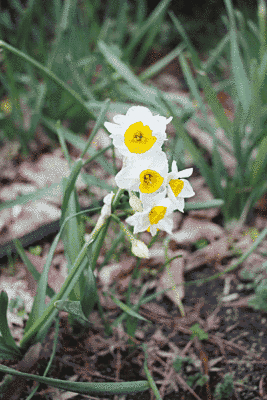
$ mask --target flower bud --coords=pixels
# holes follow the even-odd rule
[[[133,194],[133,195],[130,196],[129,203],[132,208],[135,212],[142,212],[143,210],[142,202],[141,201],[137,196]]]
[[[135,239],[132,242],[132,253],[136,256],[140,258],[149,258],[149,250],[147,246],[142,241]]]

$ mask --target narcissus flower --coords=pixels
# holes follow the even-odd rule
[[[122,155],[127,156],[131,155],[144,154],[156,147],[160,149],[165,139],[166,141],[166,125],[172,120],[172,116],[168,119],[162,116],[156,115],[154,116],[148,108],[141,106],[133,106],[128,109],[126,115],[116,115],[113,119],[115,123],[104,122],[104,125],[111,134],[110,136],[113,140],[114,145]]]
[[[139,191],[142,193],[153,193],[160,189],[168,172],[168,164],[166,154],[160,150],[156,150],[146,155],[128,157],[123,167],[115,177],[115,180],[119,188],[135,191]]]
[[[177,209],[181,212],[184,212],[184,198],[194,197],[195,193],[190,184],[186,179],[181,179],[191,176],[194,168],[189,168],[179,172],[177,168],[176,161],[172,161],[172,172],[168,173],[166,180],[167,186],[168,196],[175,206],[175,209]]]
[[[148,230],[154,237],[158,229],[163,230],[172,235],[173,223],[172,213],[174,209],[173,204],[170,199],[164,198],[165,194],[163,193],[154,197],[156,201],[152,201],[150,207],[145,208],[143,212],[138,212],[131,216],[126,219],[126,222],[134,227],[134,234]]]
[[[106,219],[107,218],[111,215],[111,204],[114,193],[112,192],[105,196],[103,200],[104,204],[101,210],[101,214],[98,220],[94,230],[97,231],[102,226]]]
[[[144,242],[140,241],[141,240],[134,239],[132,242],[132,253],[136,256],[140,258],[149,258],[149,250],[147,246],[146,246]]]

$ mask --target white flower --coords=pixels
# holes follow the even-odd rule
[[[132,208],[135,212],[139,211],[139,212],[143,211],[143,208],[141,200],[134,194],[131,194],[129,199],[129,203]]]
[[[126,222],[133,226],[134,226],[134,234],[145,231],[146,230],[150,231],[151,235],[155,236],[157,229],[163,230],[170,234],[172,233],[173,225],[173,219],[171,214],[174,208],[173,204],[170,199],[164,198],[165,194],[161,193],[154,197],[156,198],[149,207],[145,208],[143,212],[138,212],[131,216],[126,219]]]
[[[114,193],[112,192],[110,193],[104,197],[103,202],[104,200],[104,204],[101,210],[101,214],[94,229],[94,232],[96,232],[104,223],[107,217],[109,217],[111,214],[111,204]]]
[[[104,197],[103,201],[104,203],[104,205],[101,210],[101,214],[103,217],[107,217],[111,215],[111,205],[112,199],[114,195],[114,193],[112,192],[110,193]]]
[[[115,177],[116,184],[122,189],[125,189],[135,191],[139,191],[142,193],[153,193],[160,189],[168,172],[168,164],[166,154],[161,150],[155,150],[144,155],[128,157],[123,167]]]
[[[105,122],[104,125],[111,134],[110,136],[113,140],[114,145],[122,155],[127,156],[135,154],[143,154],[155,147],[160,148],[166,138],[166,125],[172,120],[172,116],[168,119],[162,116],[157,115],[153,116],[151,112],[148,108],[141,106],[133,106],[128,109],[126,115],[116,115],[113,119],[115,123]]]
[[[170,199],[176,207],[173,209],[177,209],[181,212],[184,212],[184,198],[194,197],[195,193],[190,184],[186,179],[181,179],[183,178],[191,176],[192,172],[193,172],[193,168],[189,168],[179,172],[177,168],[176,161],[172,161],[172,172],[168,173],[166,180],[169,200]]]
[[[135,239],[132,242],[132,253],[136,256],[140,258],[149,258],[149,250],[147,246],[142,241]]]

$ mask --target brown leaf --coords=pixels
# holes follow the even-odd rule
[[[186,265],[186,271],[189,271],[198,267],[204,264],[215,262],[219,262],[225,257],[232,253],[228,251],[229,247],[229,243],[227,240],[227,236],[221,239],[210,244],[203,248],[196,251],[190,256],[189,255],[188,261]]]
[[[192,244],[198,240],[202,238],[206,238],[210,241],[221,238],[224,234],[224,230],[218,225],[214,223],[187,217],[184,221],[183,225],[179,231],[172,234],[171,238],[177,243],[185,245],[188,244]]]

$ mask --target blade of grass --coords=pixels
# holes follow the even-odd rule
[[[0,331],[4,342],[7,346],[7,351],[9,346],[10,347],[15,355],[20,355],[20,350],[17,345],[10,332],[9,326],[8,325],[7,318],[6,313],[7,315],[8,301],[8,297],[6,292],[5,291],[1,291],[0,296],[0,311],[1,309],[0,318]]]
[[[63,34],[66,30],[68,26],[69,20],[69,15],[71,8],[71,2],[72,1],[68,0],[63,3],[62,10],[61,19],[59,23],[55,28],[56,34],[55,40],[52,43],[52,48],[51,52],[48,57],[47,66],[47,70],[52,70],[53,64],[60,45]],[[47,90],[47,83],[40,83],[38,89],[38,94],[37,96],[35,110],[31,118],[30,135],[32,137],[34,136],[36,129],[41,117],[42,110],[46,96]]]
[[[153,102],[153,98],[152,100],[150,94],[145,93],[147,92],[145,91],[150,89],[146,88],[139,80],[129,68],[126,64],[116,57],[115,54],[110,51],[108,47],[104,42],[99,40],[98,43],[98,47],[101,52],[106,59],[109,64],[122,76],[131,87],[135,89],[142,95],[146,97],[149,97],[150,102]]]
[[[172,123],[175,127],[177,132],[179,132],[179,136],[183,139],[185,147],[189,151],[192,156],[202,175],[205,178],[208,185],[214,196],[218,195],[217,194],[216,186],[215,185],[211,178],[212,174],[212,170],[203,158],[201,153],[195,145],[193,141],[185,130],[180,120],[176,115],[176,110],[172,104],[165,99],[158,90],[158,94],[169,110],[170,114],[174,116]]]
[[[138,66],[142,64],[149,50],[152,46],[155,41],[156,36],[161,34],[162,26],[162,25],[164,21],[164,14],[166,13],[166,9],[162,9],[162,10],[161,14],[159,14],[157,19],[150,29],[149,32],[142,41],[141,47],[137,55],[138,56],[133,58],[131,62]]]
[[[29,36],[33,11],[34,4],[37,0],[29,0],[27,4],[27,7],[23,10],[22,17],[19,21],[19,24],[17,28],[17,32],[16,36],[17,40],[16,45],[18,47],[23,47],[26,41],[27,36]]]
[[[210,81],[205,71],[204,71],[197,53],[190,41],[182,25],[176,17],[173,12],[168,12],[171,18],[175,27],[182,37],[189,49],[194,67],[197,73],[197,78],[205,94],[206,100],[208,103],[219,124],[224,130],[227,136],[231,133],[231,125],[226,116],[223,108],[217,98],[216,93],[212,86]]]
[[[182,70],[187,82],[190,89],[191,93],[196,100],[201,111],[205,117],[206,121],[207,119],[207,114],[206,109],[204,103],[202,99],[195,80],[194,79],[186,59],[183,53],[179,54],[179,59]]]
[[[0,41],[0,47],[2,47],[8,50],[20,58],[27,62],[28,62],[39,70],[43,74],[51,79],[72,96],[82,107],[89,115],[94,117],[94,119],[96,119],[96,115],[93,110],[89,108],[86,102],[82,98],[79,94],[72,89],[52,72],[46,67],[45,67],[34,59],[23,52],[17,49],[12,46],[1,40]]]
[[[10,360],[17,360],[21,358],[21,354],[14,351],[15,350],[7,346],[3,338],[3,337],[0,336],[0,357],[1,359]],[[1,394],[2,384],[1,382],[0,391],[0,396]]]
[[[88,140],[80,157],[81,158],[83,158],[89,148],[89,147],[98,131],[103,124],[105,117],[110,105],[110,99],[106,99],[102,104],[101,110],[93,129]]]
[[[144,391],[149,389],[149,385],[147,381],[121,382],[71,382],[69,381],[50,378],[40,376],[21,372],[11,368],[1,365],[0,366],[0,371],[9,374],[19,376],[24,379],[34,380],[35,381],[46,384],[50,386],[65,390],[87,395],[102,395],[125,394],[129,394]]]
[[[246,74],[240,54],[239,49],[237,38],[235,20],[234,14],[231,2],[231,0],[224,0],[229,17],[230,23],[230,45],[231,53],[232,69],[235,81],[235,85],[239,100],[241,103],[245,113],[247,114],[249,110],[252,98],[251,94],[250,85],[248,78]]]
[[[134,311],[129,307],[114,296],[111,293],[110,296],[116,305],[121,308],[124,312],[133,317],[137,318],[137,319],[145,321],[149,322],[151,322]]]
[[[39,272],[31,262],[28,258],[23,247],[22,248],[21,242],[17,239],[14,240],[14,241],[16,248],[17,251],[23,262],[26,266],[28,270],[32,275],[36,282],[38,282],[41,276],[41,275]],[[55,294],[54,290],[49,286],[47,286],[46,295],[52,298]],[[27,323],[25,329],[26,331],[27,329]]]
[[[185,44],[181,43],[173,50],[167,55],[163,58],[159,60],[155,63],[149,67],[139,75],[138,76],[142,83],[143,82],[151,78],[156,75],[162,70],[177,57],[181,54],[185,47]]]
[[[165,13],[171,0],[162,0],[157,6],[154,10],[146,20],[142,27],[138,26],[136,28],[128,46],[126,48],[122,57],[126,60],[128,60],[131,56],[135,47],[141,40],[146,33],[150,30],[153,25],[157,23],[158,19]]]
[[[203,62],[203,70],[207,73],[209,72],[214,65],[216,63],[217,63],[220,56],[224,50],[230,39],[230,35],[231,34],[227,33],[214,50],[210,51],[210,56],[207,61]]]
[[[135,19],[138,26],[140,26],[142,22],[143,22],[146,17],[147,11],[147,5],[145,0],[138,0],[137,3],[136,15],[136,19]]]
[[[267,9],[266,4],[264,0],[259,0],[258,5],[258,16],[259,24],[260,44],[260,55],[261,61],[263,56],[266,52],[267,48],[266,38],[267,40],[266,32],[267,28],[266,23]]]
[[[148,380],[150,386],[156,398],[156,400],[162,400],[158,389],[152,376],[150,372],[149,371],[147,364],[147,354],[146,349],[147,351],[147,346],[144,342],[142,345],[142,346],[145,356],[144,366],[144,370]]]
[[[119,48],[123,48],[124,41],[127,31],[127,27],[128,23],[127,19],[127,15],[129,8],[129,4],[123,0],[120,0],[120,5],[117,20],[117,38],[116,42]]]

